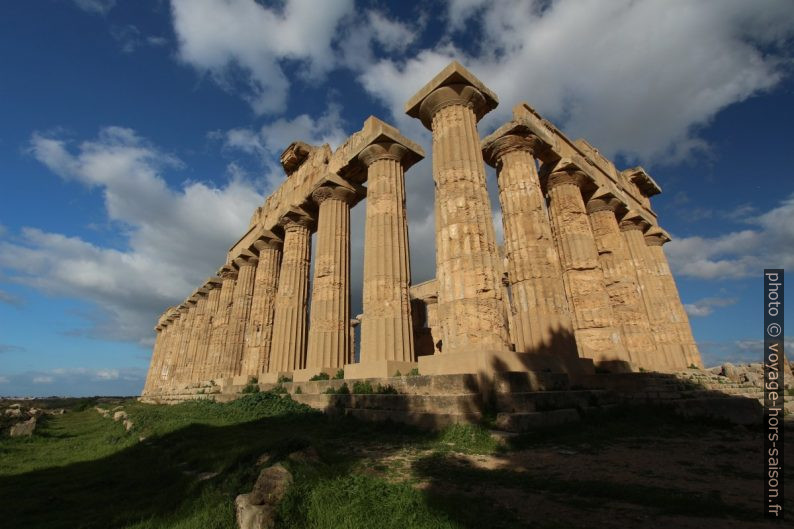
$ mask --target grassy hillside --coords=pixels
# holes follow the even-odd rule
[[[172,406],[147,405],[130,400],[99,404],[109,410],[121,405],[135,425],[128,433],[121,423],[101,416],[90,403],[76,404],[66,415],[44,417],[32,438],[0,438],[0,519],[4,528],[234,528],[233,498],[249,491],[263,465],[279,460],[297,449],[313,446],[323,462],[285,461],[296,482],[279,510],[280,528],[426,528],[591,527],[643,527],[650,518],[676,528],[676,521],[692,521],[684,526],[752,527],[759,516],[755,500],[760,497],[760,464],[756,453],[747,454],[747,446],[757,447],[759,432],[681,420],[660,410],[642,414],[621,410],[583,422],[514,439],[507,449],[480,427],[455,427],[439,433],[426,433],[395,425],[376,425],[343,418],[329,418],[281,396],[260,392],[229,403],[193,402]],[[731,465],[709,464],[701,454],[711,454],[718,461],[731,458]]]

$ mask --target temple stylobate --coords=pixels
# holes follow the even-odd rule
[[[405,202],[405,173],[426,155],[419,145],[374,116],[336,150],[295,141],[280,156],[286,179],[253,214],[248,230],[231,247],[222,266],[179,305],[166,309],[156,324],[157,335],[143,394],[147,398],[210,381],[220,386],[250,382],[301,381],[344,373],[345,379],[384,378],[416,370],[423,375],[484,374],[506,371],[577,373],[679,370],[703,365],[662,246],[671,239],[659,225],[649,199],[662,191],[643,167],[620,170],[583,139],[572,141],[525,102],[513,107],[512,119],[482,139],[477,123],[498,104],[498,97],[462,65],[454,61],[409,99],[404,109],[432,132],[432,175],[435,191],[436,275],[431,281],[411,286],[410,249]],[[366,209],[363,274],[363,315],[351,318],[350,209],[363,201]],[[486,164],[495,168],[504,237],[503,247],[496,238],[486,180]],[[315,263],[311,264],[311,236],[316,236]]]

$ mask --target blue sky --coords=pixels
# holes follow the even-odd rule
[[[138,394],[149,360],[155,320],[166,306],[179,302],[223,262],[225,251],[245,229],[253,211],[283,178],[277,155],[294,139],[337,146],[372,113],[395,125],[430,151],[428,131],[402,113],[402,104],[451,59],[460,60],[500,96],[500,106],[479,124],[483,136],[505,121],[514,105],[525,100],[574,138],[584,137],[623,168],[641,163],[665,190],[652,201],[662,224],[675,238],[666,248],[706,364],[760,359],[762,268],[794,265],[794,154],[790,125],[794,120],[794,79],[792,73],[794,14],[788,1],[565,0],[537,2],[464,0],[411,3],[220,0],[31,0],[7,4],[0,19],[0,388],[0,395]],[[406,174],[414,282],[433,276],[432,185],[429,158]],[[364,203],[352,211],[353,311],[359,310]],[[495,198],[494,173],[489,172],[489,190]],[[498,201],[492,199],[499,233]]]

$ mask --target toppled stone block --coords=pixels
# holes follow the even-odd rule
[[[250,494],[241,494],[236,497],[235,502],[235,507],[237,524],[240,529],[270,529],[275,527],[275,507],[268,505],[255,505],[250,502]]]
[[[275,527],[275,519],[276,507],[282,499],[293,482],[292,474],[281,464],[276,464],[261,471],[251,493],[238,495],[235,500],[236,517],[238,526],[242,529],[269,529]]]
[[[126,418],[123,422],[123,426],[124,425],[126,431],[130,431],[133,428],[134,424],[131,420],[127,419]]]
[[[23,436],[31,436],[36,428],[37,421],[35,416],[27,420],[16,424],[11,427],[9,433],[10,437]]]
[[[282,499],[293,480],[291,473],[282,464],[278,463],[262,470],[249,496],[249,500],[253,505],[276,504]]]
[[[20,417],[21,415],[21,410],[18,408],[10,408],[5,410],[4,414],[9,417]]]
[[[113,420],[117,422],[119,421],[126,420],[128,417],[125,411],[116,411],[113,416]]]

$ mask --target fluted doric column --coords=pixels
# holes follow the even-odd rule
[[[227,341],[222,368],[224,378],[232,378],[241,375],[242,365],[245,343],[246,326],[249,320],[253,294],[254,280],[258,259],[253,254],[240,256],[233,260],[238,269],[238,274],[233,294],[233,302],[228,325]]]
[[[207,297],[207,303],[204,309],[205,316],[204,327],[204,341],[199,346],[196,363],[193,367],[193,372],[192,379],[201,381],[210,379],[214,376],[211,351],[212,349],[212,339],[215,319],[219,317],[218,308],[220,304],[221,290],[223,283],[219,277],[209,277],[204,285],[208,292]]]
[[[166,313],[163,323],[163,339],[153,382],[153,392],[158,393],[162,392],[165,372],[167,368],[170,349],[170,344],[172,339],[174,328],[174,309],[172,306]]]
[[[581,187],[585,182],[585,176],[575,171],[555,171],[547,177],[546,186],[549,197],[549,213],[558,249],[562,271],[563,281],[571,309],[575,336],[580,355],[616,369],[626,369],[629,358],[621,339],[620,331],[615,325],[615,317],[605,286],[604,275],[599,262],[596,245],[582,196]]]
[[[206,311],[207,299],[207,289],[202,286],[194,295],[196,301],[195,306],[191,332],[187,352],[187,361],[183,368],[183,379],[185,382],[192,383],[197,381],[194,377],[196,366],[199,361],[199,352],[202,343],[206,341],[206,325],[207,315]]]
[[[189,356],[190,350],[190,345],[195,332],[195,322],[197,298],[192,296],[184,302],[187,307],[185,316],[183,319],[183,325],[181,341],[175,370],[174,383],[184,385],[187,381],[186,372],[191,361]]]
[[[666,371],[674,369],[683,355],[676,331],[668,325],[670,308],[657,274],[655,274],[650,264],[651,257],[643,234],[649,227],[649,223],[640,217],[630,212],[621,221],[619,225],[633,262],[646,312],[649,320],[653,337],[657,351],[655,356],[650,363],[649,369]]]
[[[645,306],[643,302],[633,260],[618,224],[616,212],[622,205],[616,197],[602,193],[597,193],[587,202],[587,209],[598,252],[598,257],[604,276],[605,287],[614,313],[616,325],[620,328],[626,349],[635,368],[651,368],[657,352]]]
[[[265,238],[255,241],[254,245],[258,252],[258,262],[254,279],[253,295],[249,319],[246,329],[245,355],[242,375],[250,377],[259,377],[267,372],[268,362],[271,349],[271,340],[273,332],[273,317],[275,300],[280,270],[282,241],[274,238]]]
[[[663,245],[671,240],[665,231],[657,228],[648,231],[645,235],[645,241],[648,247],[649,264],[658,278],[670,308],[669,316],[672,327],[676,330],[682,348],[683,358],[673,367],[681,369],[694,365],[702,368],[703,364],[699,351],[693,336],[687,314],[680,299],[679,293],[668,262],[663,250]]]
[[[363,288],[363,313],[361,323],[360,357],[358,365],[346,367],[346,376],[360,378],[371,376],[392,376],[396,371],[407,372],[415,361],[409,290],[411,277],[405,198],[404,169],[422,157],[414,152],[410,158],[408,148],[394,141],[370,144],[357,156],[367,168],[367,194],[364,251]]]
[[[441,351],[442,355],[463,353],[478,354],[483,358],[485,353],[507,351],[509,347],[506,308],[500,274],[500,266],[489,198],[486,187],[484,165],[477,125],[478,120],[497,104],[495,95],[470,73],[457,63],[452,63],[406,104],[408,114],[421,119],[423,124],[433,132],[433,174],[435,185],[436,225],[436,275],[438,283],[438,313],[442,332]]]
[[[149,369],[148,369],[142,394],[144,396],[149,395],[152,391],[153,382],[155,378],[156,368],[159,362],[162,351],[162,345],[164,337],[164,326],[158,322],[154,329],[156,333],[156,337],[151,356]]]
[[[487,162],[496,167],[504,233],[504,244],[511,295],[513,318],[512,336],[517,352],[540,352],[575,357],[577,353],[569,308],[562,280],[562,273],[535,161],[535,150],[541,146],[537,138],[509,134],[483,142]]]
[[[171,336],[168,342],[168,347],[166,359],[164,361],[164,367],[162,375],[163,386],[167,387],[173,384],[176,374],[176,363],[178,359],[181,344],[183,336],[184,325],[186,318],[186,312],[187,306],[183,304],[176,307],[172,318],[172,327]]]
[[[218,274],[221,279],[221,285],[217,309],[213,317],[210,347],[208,354],[208,378],[214,379],[226,376],[224,369],[226,346],[228,339],[228,330],[234,298],[234,294],[237,272],[232,266],[224,266],[219,270]]]
[[[284,236],[283,253],[274,308],[272,345],[268,367],[268,373],[276,375],[281,372],[291,372],[305,367],[308,294],[311,247],[311,219],[307,217],[283,218]]]
[[[349,357],[350,309],[350,293],[349,289],[350,271],[350,205],[356,195],[353,190],[343,187],[324,187],[317,188],[312,194],[312,198],[319,206],[317,226],[317,240],[312,291],[308,345],[306,359],[306,369],[327,370],[342,368]]]

